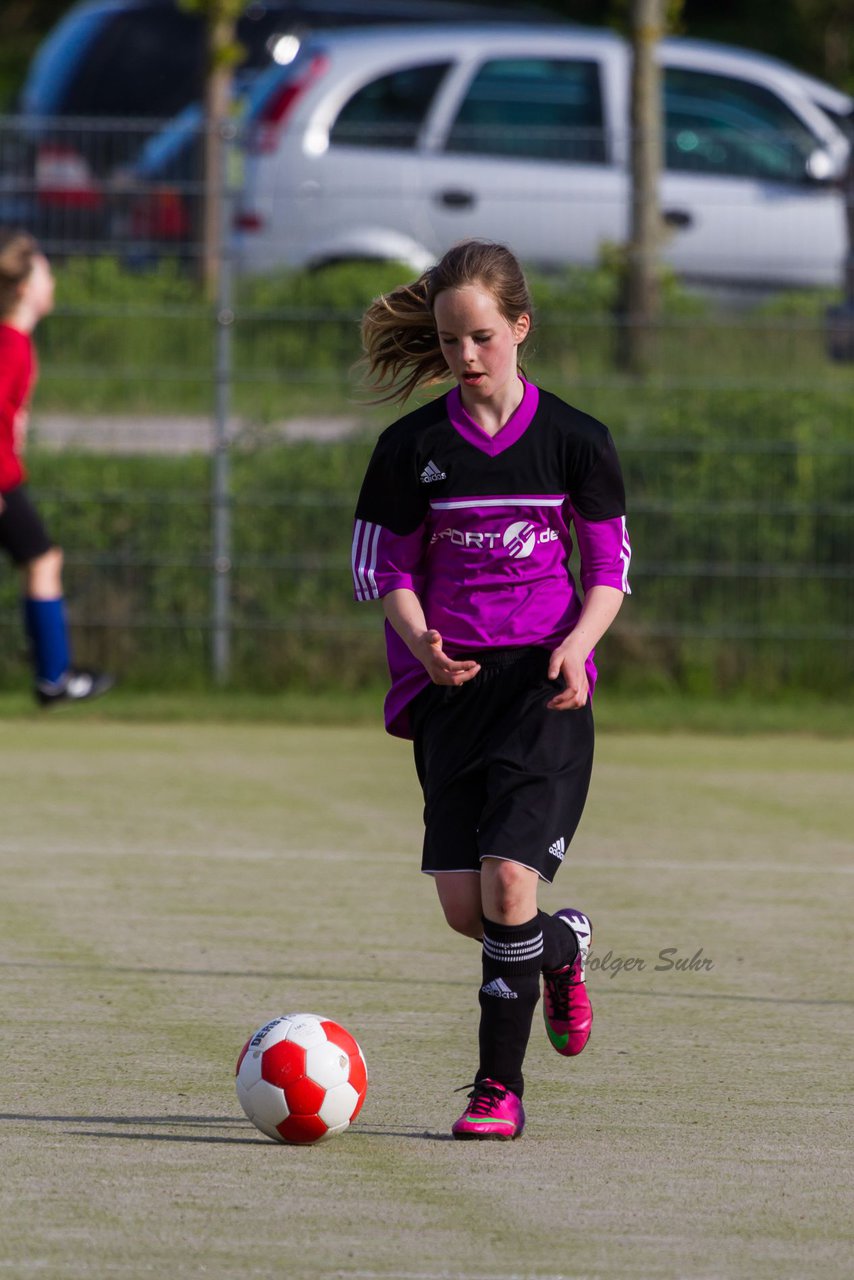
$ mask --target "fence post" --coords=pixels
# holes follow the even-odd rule
[[[220,229],[220,259],[215,304],[214,438],[211,483],[213,572],[212,577],[212,675],[216,684],[228,683],[231,671],[231,616],[230,601],[232,558],[230,444],[229,438],[233,361],[234,293],[232,246],[232,147],[236,133],[235,123],[227,119],[218,122],[217,135],[220,151],[220,194],[221,206]]]

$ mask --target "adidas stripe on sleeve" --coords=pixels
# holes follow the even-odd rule
[[[355,599],[359,601],[378,599],[395,589],[406,588],[418,592],[422,586],[423,572],[422,558],[424,543],[424,531],[421,525],[410,535],[398,535],[378,523],[357,518],[354,525],[352,553],[352,565]]]
[[[427,503],[412,472],[411,451],[404,451],[397,445],[391,429],[380,437],[368,467],[357,504],[351,558],[354,592],[357,602],[378,599],[395,589],[406,588],[418,592],[423,583],[424,522],[427,510]]]
[[[382,527],[371,522],[355,519],[351,561],[356,600],[362,601],[379,597],[376,582],[376,568],[379,539]]]

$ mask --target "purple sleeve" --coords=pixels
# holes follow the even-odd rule
[[[379,524],[357,518],[355,522],[351,561],[353,574],[355,599],[359,601],[378,599],[395,589],[407,588],[418,593],[422,587],[424,530],[423,524],[407,535],[398,535]]]
[[[630,595],[628,573],[631,556],[631,549],[625,516],[595,521],[586,520],[574,510],[572,516],[581,563],[581,585],[585,592],[595,585],[607,585]]]

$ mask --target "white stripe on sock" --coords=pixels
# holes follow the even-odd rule
[[[516,963],[532,959],[542,954],[544,949],[543,935],[541,931],[535,937],[521,941],[504,941],[491,938],[485,933],[482,940],[484,954],[490,959],[498,963]]]

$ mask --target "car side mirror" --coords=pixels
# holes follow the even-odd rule
[[[843,176],[845,169],[845,164],[840,162],[839,158],[826,149],[818,147],[807,158],[805,166],[805,174],[808,181],[819,184],[825,184],[837,181]]]

